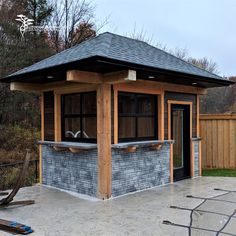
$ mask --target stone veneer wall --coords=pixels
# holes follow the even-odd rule
[[[199,176],[199,141],[194,141],[194,175],[195,177]]]
[[[97,160],[97,149],[86,151],[80,153],[74,154],[70,152],[66,151],[55,151],[52,147],[45,145],[42,146],[43,176],[43,184],[55,187],[62,189],[71,191],[96,197],[97,193],[97,181],[98,177]]]
[[[126,153],[121,149],[112,149],[112,196],[117,196],[128,193],[149,188],[160,185],[166,184],[170,182],[170,143],[165,143],[160,150],[150,150],[148,147],[138,148],[136,152],[132,153]]]

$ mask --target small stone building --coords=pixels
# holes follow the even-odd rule
[[[231,82],[192,65],[144,42],[109,33],[104,33],[98,36],[23,69],[2,79],[2,82],[10,83],[11,90],[29,91],[41,94],[42,139],[39,143],[40,149],[40,180],[43,184],[104,199],[169,183],[186,178],[201,176],[201,140],[199,132],[199,99],[201,95],[206,94],[206,89],[211,87],[228,86]]]

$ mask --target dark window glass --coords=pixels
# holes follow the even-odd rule
[[[97,131],[96,107],[96,92],[90,92],[88,93],[83,93],[66,95],[62,96],[62,139],[65,141],[94,142],[96,141]]]
[[[136,137],[136,133],[135,122],[136,122],[135,117],[119,117],[119,122],[118,120],[119,128],[119,138],[134,138]]]
[[[49,141],[54,141],[54,94],[51,90],[50,92],[44,92],[44,140]]]
[[[118,131],[119,141],[145,140],[157,139],[157,96],[153,95],[133,93],[119,93],[118,96]]]
[[[74,94],[72,95],[68,95],[64,96],[64,110],[65,114],[80,114],[80,94]]]
[[[86,94],[83,94],[82,104],[83,110],[82,109],[83,114],[96,114],[96,93],[90,93]]]

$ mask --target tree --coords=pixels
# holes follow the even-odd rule
[[[54,9],[49,25],[51,27],[55,26],[62,30],[50,30],[48,33],[48,39],[49,43],[53,49],[57,52],[59,52],[64,49],[69,48],[79,43],[92,37],[96,36],[97,32],[107,23],[106,19],[100,26],[95,24],[94,13],[94,7],[91,3],[84,0],[62,0],[56,1],[58,0],[53,0],[53,9]]]
[[[212,88],[208,90],[207,94],[201,97],[201,103],[200,112],[203,114],[217,114],[228,113],[232,113],[236,114],[236,84],[226,87]],[[235,82],[236,82],[236,77],[232,77],[228,79]]]
[[[15,71],[47,57],[52,54],[52,52],[46,41],[45,33],[41,32],[26,32],[24,38],[21,37],[19,30],[19,24],[16,20],[18,14],[23,14],[34,19],[34,25],[39,24],[44,25],[49,19],[51,9],[44,0],[27,0],[21,1],[7,0],[3,0],[0,10],[0,58],[1,56],[0,65],[0,76],[3,77]],[[0,124],[14,124],[17,122],[25,125],[32,126],[33,124],[30,114],[35,113],[39,118],[38,98],[36,95],[17,92],[10,92],[8,84],[0,84]]]

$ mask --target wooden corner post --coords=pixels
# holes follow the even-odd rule
[[[102,199],[106,199],[110,198],[111,194],[111,85],[103,83],[98,86],[97,91],[97,135],[98,157],[98,197]]]

